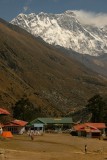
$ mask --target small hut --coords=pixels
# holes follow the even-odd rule
[[[28,122],[20,120],[16,120],[18,119],[14,120],[4,125],[3,130],[6,131],[11,131],[13,135],[14,134],[23,134],[25,131],[25,126],[26,126]]]
[[[103,134],[105,134],[105,130],[106,126],[105,123],[83,123],[85,124],[80,124],[73,126],[73,133],[75,131],[77,134],[77,136],[91,137],[95,138],[99,137],[98,138]]]

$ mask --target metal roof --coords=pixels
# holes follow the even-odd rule
[[[46,125],[49,124],[69,124],[73,123],[73,121],[71,117],[60,117],[58,118],[38,118],[29,123],[28,125],[32,125],[36,123],[42,123]]]
[[[0,115],[9,115],[10,114],[6,109],[0,108]]]
[[[15,119],[17,120],[14,120],[4,125],[5,126],[22,126],[22,127],[26,125],[28,122],[20,120]]]
[[[99,129],[103,129],[106,128],[105,123],[85,123],[83,124],[79,124],[74,126],[74,130],[79,131],[86,131],[90,130],[90,132],[96,132],[94,131],[100,132]]]

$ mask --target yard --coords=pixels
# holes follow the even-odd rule
[[[0,142],[0,160],[5,160],[3,159],[12,160],[29,160],[29,159],[33,160],[37,159],[38,160],[71,160],[69,159],[76,160],[98,160],[107,159],[107,141],[96,139],[88,138],[84,138],[74,137],[68,134],[45,134],[42,136],[35,136],[34,142],[33,140],[32,142],[30,138],[28,135],[24,135],[14,136],[14,138],[10,139],[4,139],[6,140],[1,139]],[[87,144],[87,147],[88,151],[86,155],[84,152],[84,148],[85,144]]]

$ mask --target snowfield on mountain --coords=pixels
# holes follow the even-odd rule
[[[20,14],[9,23],[11,23],[15,25],[17,25],[21,27],[29,32],[33,35],[37,37],[41,37],[44,41],[55,46],[60,46],[65,48],[69,50],[71,49],[82,54],[87,54],[93,56],[99,56],[105,53],[107,53],[107,26],[102,27],[91,25],[85,25],[81,23],[74,12],[70,10],[60,14],[54,14],[44,13],[42,12],[38,14],[34,13],[28,14],[24,14],[22,13]]]

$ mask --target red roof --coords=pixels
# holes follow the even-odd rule
[[[99,128],[100,129],[106,128],[106,127],[105,123],[85,123],[83,124],[79,124],[74,126],[74,128],[76,131],[80,131],[93,132],[100,132]]]
[[[0,127],[3,127],[4,126],[1,122],[0,125]]]
[[[106,127],[105,123],[85,123],[86,125],[91,126],[92,126],[98,129],[102,129],[106,128]]]
[[[13,121],[11,122],[20,126],[25,126],[28,122],[20,120],[15,120]]]
[[[9,127],[13,127],[11,126],[15,127],[19,127],[19,125],[15,124],[10,122],[10,123],[5,124],[3,127],[7,127],[5,126]]]
[[[0,108],[0,115],[9,115],[10,114],[6,109]]]
[[[11,121],[11,122],[4,125],[5,126],[16,126],[14,127],[18,126],[22,126],[22,127],[26,125],[28,122],[20,120],[15,120]]]
[[[85,128],[85,124],[78,124],[74,126],[74,129],[77,131],[81,130]]]

